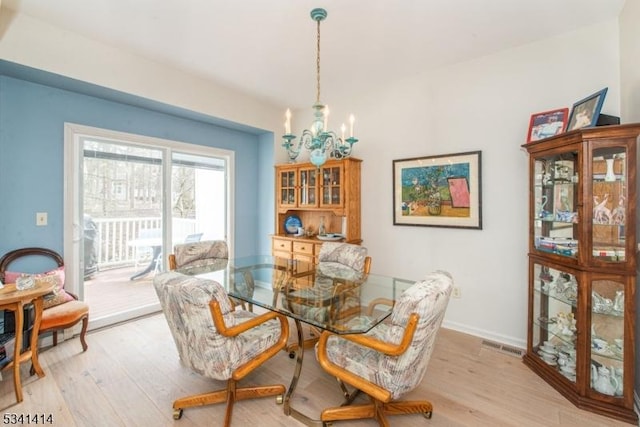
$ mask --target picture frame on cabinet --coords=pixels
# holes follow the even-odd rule
[[[538,113],[531,115],[527,137],[527,143],[539,140],[563,133],[566,129],[568,121],[569,108],[561,108],[559,109],[551,110]]]
[[[569,118],[567,128],[568,131],[574,130],[586,127],[592,127],[596,126],[608,88],[606,86],[605,88],[575,103],[572,108]]]
[[[394,225],[425,226],[482,229],[481,196],[481,151],[457,153],[393,160],[393,179]]]

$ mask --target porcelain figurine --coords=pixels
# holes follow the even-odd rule
[[[616,396],[622,396],[624,393],[624,391],[623,368],[616,368],[612,366],[610,369],[617,382],[617,387],[615,393]]]
[[[613,210],[612,215],[612,224],[617,225],[625,225],[625,198],[623,194],[619,196],[618,206]]]
[[[610,313],[613,308],[613,301],[598,294],[597,292],[593,291],[592,294],[592,299],[593,311],[597,313]]]
[[[545,209],[546,204],[548,203],[548,199],[547,196],[542,196],[542,204],[540,205],[540,209],[538,215],[539,219],[549,220],[550,218],[552,221],[554,217],[553,213]]]
[[[599,392],[603,394],[614,396],[619,386],[619,382],[615,376],[612,376],[608,368],[602,366],[597,369],[597,377],[593,383],[593,388]],[[595,367],[592,364],[592,372]]]
[[[557,324],[561,334],[567,336],[573,336],[576,329],[576,320],[573,313],[567,313],[559,312],[556,318]]]
[[[596,224],[610,224],[612,217],[611,210],[605,206],[607,205],[609,198],[609,194],[605,194],[603,199],[600,203],[598,195],[593,195],[593,201],[594,205],[593,212],[593,222]]]
[[[614,310],[619,313],[625,312],[624,311],[624,291],[619,289],[616,293],[613,305],[613,310]]]

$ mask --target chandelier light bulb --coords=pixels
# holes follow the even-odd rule
[[[355,118],[353,114],[351,114],[349,118],[350,128],[350,137],[353,138],[353,133]]]
[[[285,121],[285,133],[286,135],[290,135],[291,133],[291,113],[290,109],[287,109],[285,115],[286,120]]]

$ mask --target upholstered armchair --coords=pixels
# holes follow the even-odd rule
[[[214,281],[171,271],[157,275],[154,279],[154,285],[177,348],[181,364],[206,377],[226,382],[226,389],[179,398],[173,402],[174,419],[180,419],[184,408],[227,402],[224,426],[230,426],[234,401],[284,394],[286,388],[281,384],[261,386],[239,387],[237,383],[286,346],[289,329],[286,317],[272,312],[259,315],[243,310],[235,310],[222,286]]]
[[[226,267],[229,256],[228,246],[225,240],[209,240],[205,241],[188,242],[174,245],[174,252],[168,256],[170,270],[174,270],[178,268],[193,268],[203,266],[208,266],[214,263],[219,263],[221,268]]]
[[[285,300],[283,304],[293,312],[315,320],[319,322],[326,322],[330,319],[334,319],[348,316],[354,311],[360,312],[360,287],[356,285],[365,279],[370,270],[371,259],[367,254],[366,247],[352,244],[335,242],[326,242],[322,245],[318,258],[318,263],[314,271],[298,273],[291,282],[292,288],[287,290],[284,295]],[[311,334],[304,342],[304,349],[314,346],[321,332],[318,328],[311,327]],[[298,344],[291,344],[287,349],[292,357],[298,348]],[[344,286],[353,288],[345,292]]]
[[[428,400],[402,401],[401,397],[416,388],[424,378],[434,346],[435,340],[447,307],[453,284],[452,278],[447,272],[435,271],[422,280],[412,285],[400,295],[393,308],[390,321],[378,325],[366,334],[338,335],[323,331],[317,346],[317,357],[322,368],[331,375],[336,377],[347,395],[345,383],[368,395],[372,403],[366,404],[348,405],[323,410],[321,416],[322,422],[363,418],[375,418],[381,426],[389,426],[385,415],[421,413],[430,419],[433,408]],[[353,395],[348,397],[347,402],[353,401]]]
[[[56,252],[46,248],[30,247],[10,251],[0,258],[0,280],[4,283],[12,283],[22,274],[30,274],[37,280],[49,281],[55,285],[52,292],[44,297],[43,307],[44,307],[41,321],[39,335],[52,333],[53,346],[57,345],[58,332],[82,322],[82,326],[80,334],[80,340],[83,352],[87,350],[88,346],[85,338],[88,326],[89,312],[89,307],[87,303],[78,300],[77,296],[65,289],[65,268],[62,256]],[[17,272],[9,269],[10,264],[19,259],[37,256],[48,258],[56,268],[46,272],[38,274]]]
[[[223,240],[211,240],[207,241],[197,241],[174,245],[174,253],[170,254],[168,258],[170,271],[183,268],[187,269],[194,274],[199,270],[203,272],[221,270],[227,267],[229,255],[227,242]],[[252,295],[255,287],[255,283],[253,277],[250,272],[244,273],[244,284],[247,288],[245,294]],[[246,305],[243,301],[230,297],[230,299],[235,306],[241,306],[246,310]],[[253,310],[252,305],[249,305],[249,311]]]

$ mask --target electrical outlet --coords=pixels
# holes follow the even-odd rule
[[[455,298],[461,298],[461,288],[459,287],[455,287],[453,288],[452,297]]]
[[[36,225],[39,226],[46,226],[48,221],[48,216],[46,212],[38,212],[36,215]]]

